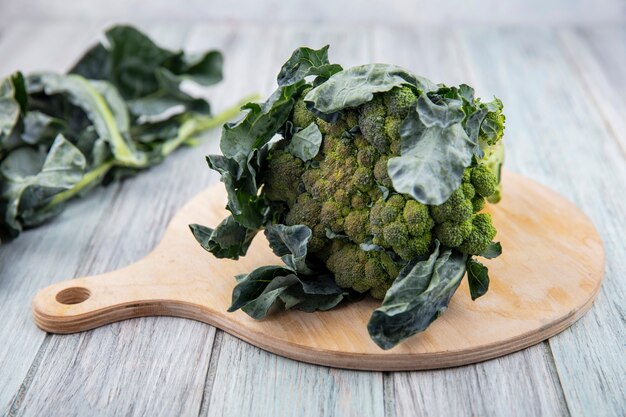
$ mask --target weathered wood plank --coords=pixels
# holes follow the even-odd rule
[[[203,408],[208,416],[280,416],[323,417],[348,416],[383,416],[382,373],[350,371],[309,365],[279,357],[256,348],[223,332],[223,342],[219,355],[219,361]]]
[[[493,91],[500,95],[506,106],[509,147],[507,152],[509,164],[521,172],[556,189],[584,210],[596,225],[605,243],[606,255],[606,275],[600,295],[591,311],[575,325],[548,341],[571,415],[610,415],[621,416],[626,413],[626,364],[624,360],[625,314],[623,301],[626,295],[626,255],[622,237],[626,216],[626,200],[622,197],[626,186],[626,160],[615,138],[605,125],[602,114],[573,68],[574,64],[560,46],[555,31],[537,28],[532,34],[519,30],[480,30],[456,32],[476,76],[476,82],[482,91]]]
[[[383,388],[381,373],[368,373],[331,369],[288,360],[265,352],[228,335],[221,333],[222,339],[212,358],[200,416],[235,416],[251,415],[260,417],[281,415],[324,416],[374,416],[383,414]],[[341,61],[351,65],[364,61],[367,54],[366,32],[361,30],[351,34],[344,28],[337,27],[301,25],[282,30],[257,27],[243,30],[248,41],[246,50],[228,54],[235,61],[228,71],[229,77],[237,80],[254,78],[265,95],[276,87],[276,76],[280,67],[296,47],[306,45],[318,47],[331,42],[331,59],[341,57]],[[205,30],[199,29],[191,36],[199,41],[207,37]]]
[[[169,319],[148,318],[118,324],[89,333],[64,337],[51,336],[45,354],[26,391],[14,406],[15,415],[197,415],[215,332],[213,328],[193,321]],[[92,274],[116,268],[141,258],[154,246],[172,215],[185,201],[202,188],[212,178],[202,157],[203,153],[215,145],[218,132],[210,132],[205,143],[196,149],[183,149],[158,166],[145,173],[125,181],[109,201],[100,201],[105,214],[100,223],[91,225],[95,230],[82,255],[76,258],[79,264],[74,275]],[[170,44],[182,45],[186,28],[179,26],[157,28],[155,35],[163,34]]]
[[[568,413],[562,402],[558,378],[550,372],[550,355],[541,344],[512,355],[479,364],[448,370],[430,372],[396,373],[389,375],[385,384],[393,388],[395,401],[391,405],[393,412],[402,415],[418,412],[425,415],[563,415]],[[434,81],[452,85],[463,83],[475,86],[474,68],[465,61],[462,48],[458,40],[445,29],[428,28],[422,29],[390,29],[378,27],[374,39],[374,61],[379,62],[388,62],[403,66]],[[499,96],[501,92],[495,89],[482,92],[482,96],[488,99],[494,94]],[[507,169],[518,170],[517,165],[507,162]],[[511,132],[507,131],[505,140],[510,141]],[[516,117],[508,111],[507,118]]]
[[[610,26],[601,28],[585,29],[564,29],[559,31],[559,35],[570,62],[577,75],[583,80],[586,93],[593,98],[594,105],[598,107],[612,136],[619,141],[622,151],[626,156],[626,98],[624,94],[626,90],[626,80],[623,75],[626,67],[626,28],[619,26]]]
[[[543,344],[537,347],[518,352],[501,358],[476,365],[430,372],[396,373],[390,377],[395,400],[392,405],[393,414],[400,416],[410,415],[435,416],[463,416],[467,415],[488,416],[560,416],[567,415],[567,407],[558,400],[560,388],[546,364],[548,359],[543,356]],[[545,356],[550,356],[546,351]]]
[[[14,397],[28,373],[32,362],[39,359],[38,352],[46,335],[35,327],[31,319],[30,302],[37,289],[54,281],[74,274],[93,234],[93,228],[104,214],[107,202],[114,197],[117,187],[113,186],[96,195],[91,195],[68,208],[67,212],[52,222],[36,230],[27,231],[14,242],[0,246],[0,316],[2,320],[0,327],[0,370],[0,412],[10,409]],[[6,26],[0,45],[0,56],[11,56],[12,60],[1,60],[0,65],[0,74],[7,74],[18,68],[29,70],[38,69],[63,70],[75,57],[75,52],[83,48],[89,40],[77,26],[72,32],[59,25],[46,26],[27,24],[18,24]]]

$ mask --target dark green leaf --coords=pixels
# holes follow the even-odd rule
[[[322,141],[322,135],[318,127],[315,123],[312,123],[304,129],[294,134],[291,140],[285,149],[288,152],[306,162],[314,158],[318,154]]]
[[[306,95],[305,100],[308,104],[310,109],[320,116],[331,122],[337,119],[342,109],[358,106],[372,100],[374,94],[391,90],[395,87],[408,84],[413,86],[422,91],[430,91],[436,88],[430,81],[413,75],[401,67],[385,64],[369,64],[354,67],[344,70],[333,75],[325,82],[312,90]]]
[[[109,51],[100,43],[90,48],[79,60],[69,72],[71,73],[80,75],[88,79],[97,80],[107,80],[111,81],[111,63]]]
[[[429,258],[423,261],[412,260],[403,268],[387,293],[381,306],[375,310],[368,324],[368,331],[373,340],[383,349],[390,349],[403,340],[425,329],[446,309],[466,270],[466,255],[448,250],[440,253],[438,241],[436,248]]]
[[[421,122],[427,127],[437,126],[443,128],[447,128],[456,123],[460,122],[465,118],[465,114],[463,110],[463,103],[461,99],[440,99],[434,102],[428,94],[422,94],[417,100],[417,109]]]
[[[229,123],[224,126],[220,143],[220,147],[224,156],[235,160],[241,167],[245,166],[251,152],[266,144],[286,121],[290,113],[295,101],[293,97],[297,90],[295,87],[285,87],[277,89],[264,104],[249,103],[241,108],[248,111],[243,119],[236,123]]]
[[[0,235],[14,236],[22,230],[21,224],[35,225],[58,212],[45,209],[52,197],[61,191],[69,189],[82,179],[86,163],[85,159],[80,151],[60,134],[56,139],[47,155],[33,149],[24,147],[13,151],[0,163],[0,173],[1,185],[0,194],[4,209],[3,218],[0,222],[4,224]]]
[[[297,277],[293,274],[276,277],[268,284],[263,293],[240,308],[247,314],[254,319],[261,319],[267,315],[271,307],[274,305],[278,298],[285,290],[298,282]]]
[[[235,311],[252,301],[261,295],[272,281],[278,277],[282,277],[293,274],[293,272],[281,266],[264,266],[256,269],[246,275],[238,278],[238,283],[233,290],[232,297],[232,302],[228,312]]]
[[[410,195],[421,203],[429,205],[439,205],[446,201],[452,193],[460,186],[464,170],[471,162],[474,148],[476,144],[470,140],[460,123],[455,123],[445,128],[435,125],[428,127],[423,124],[415,109],[412,109],[400,127],[400,134],[402,142],[401,156],[392,158],[388,162],[388,172],[396,191]]]
[[[307,246],[312,236],[311,229],[303,225],[287,226],[280,224],[266,226],[265,235],[273,252],[282,259],[288,267],[300,274],[312,274],[311,269],[306,265]]]
[[[233,217],[229,216],[214,229],[195,224],[189,226],[196,239],[204,249],[210,252],[218,258],[238,259],[240,256],[244,256],[257,232],[257,230],[250,230],[235,221]]]
[[[0,149],[9,149],[15,146],[8,143],[10,141],[19,141],[15,130],[18,125],[20,120],[20,116],[26,112],[27,98],[24,80],[22,74],[18,72],[2,80],[0,84]]]
[[[23,141],[31,145],[40,144],[45,144],[50,146],[58,133],[66,129],[67,124],[62,120],[38,111],[29,111],[23,119],[24,123],[24,130],[21,137]]]
[[[468,281],[472,300],[474,300],[485,294],[488,290],[489,284],[488,268],[481,263],[470,258],[467,262]]]
[[[309,294],[305,292],[301,286],[293,285],[280,294],[280,298],[285,304],[285,309],[295,309],[307,312],[324,311],[331,309],[338,305],[344,298],[345,295],[343,291],[339,291],[334,293],[322,294]]]
[[[250,173],[246,169],[244,178],[241,167],[232,159],[219,155],[211,155],[206,158],[209,166],[221,173],[221,180],[224,184],[228,194],[228,208],[237,221],[249,229],[259,229],[265,222],[265,217],[267,210],[264,200],[256,197],[256,183],[249,177]]]
[[[334,74],[342,70],[342,66],[335,64],[330,64],[328,60],[328,45],[320,49],[316,50],[305,47],[301,47],[295,50],[289,60],[282,67],[277,79],[279,86],[284,86],[294,84],[308,76],[316,75],[324,78],[328,78]]]
[[[492,259],[497,257],[501,255],[502,253],[502,247],[500,243],[498,242],[491,242],[485,251],[479,255],[481,256],[488,259]]]
[[[184,112],[210,113],[210,107],[204,99],[193,97],[181,90],[181,82],[190,81],[206,86],[214,84],[222,79],[223,57],[219,51],[211,51],[201,54],[187,55],[180,51],[170,51],[160,47],[144,34],[131,26],[116,26],[106,32],[106,44],[96,45],[86,53],[71,71],[90,79],[106,80],[114,84],[125,99],[129,100],[130,111],[136,116],[155,118],[161,116],[157,121],[162,121],[165,114],[180,114]]]
[[[81,108],[89,118],[99,136],[108,142],[115,157],[121,163],[133,167],[145,165],[147,161],[146,156],[138,152],[131,140],[129,132],[130,123],[127,109],[124,101],[115,88],[109,83],[102,81],[90,81],[78,75],[62,75],[50,73],[46,73],[28,77],[26,82],[30,93],[43,92],[48,95],[61,94],[66,95],[71,103]]]
[[[182,64],[175,68],[159,68],[157,71],[157,76],[168,82],[170,86],[175,86],[180,89],[180,83],[184,81],[191,81],[204,86],[214,85],[223,79],[222,73],[223,57],[219,51],[210,51],[204,54],[184,55],[181,56]]]

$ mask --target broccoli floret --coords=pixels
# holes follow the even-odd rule
[[[373,146],[365,146],[358,149],[357,160],[360,166],[369,168],[373,168],[375,163],[378,159],[378,153]]]
[[[416,104],[417,97],[413,90],[407,86],[403,86],[401,87],[396,87],[384,95],[384,101],[388,113],[393,116],[397,117],[399,119],[403,119],[407,116],[410,108]]]
[[[472,230],[472,220],[467,220],[461,223],[457,223],[447,221],[437,225],[435,232],[436,238],[444,245],[450,247],[458,247],[470,234]]]
[[[389,157],[387,156],[382,156],[375,164],[373,173],[376,180],[379,184],[388,188],[392,188],[392,182],[389,176],[387,168],[387,164]]]
[[[292,205],[298,195],[298,187],[300,183],[300,178],[303,174],[304,170],[304,165],[302,161],[288,153],[280,150],[274,152],[269,160],[268,167],[265,178],[266,189],[265,190],[268,199],[276,201],[286,201],[288,205]]]
[[[472,200],[473,213],[477,213],[479,212],[484,208],[485,204],[485,197],[475,196]]]
[[[403,215],[408,228],[409,233],[413,236],[421,236],[430,230],[434,226],[434,222],[431,216],[429,215],[428,206],[425,205],[413,200],[407,201],[403,211]]]
[[[471,201],[465,197],[462,188],[460,188],[454,191],[447,201],[440,205],[435,206],[431,206],[431,214],[434,220],[438,223],[442,223],[446,221],[461,222],[467,219],[472,215],[473,209]]]
[[[471,176],[471,183],[474,187],[476,193],[483,197],[488,197],[493,194],[496,190],[497,184],[497,179],[486,165],[478,165],[472,169]]]
[[[357,211],[351,211],[346,217],[344,223],[344,229],[347,236],[353,241],[357,243],[364,243],[371,234],[371,229],[369,223],[369,214],[367,210],[361,210]]]
[[[484,213],[479,213],[472,218],[472,227],[469,234],[458,247],[458,249],[465,253],[472,255],[478,255],[482,253],[493,240],[496,234],[496,230],[492,223],[491,215]]]
[[[318,200],[314,199],[309,193],[302,193],[297,198],[296,202],[286,216],[286,225],[294,225],[303,224],[311,228],[318,224],[319,220],[321,205]]]
[[[346,209],[345,207],[334,201],[330,200],[323,203],[321,208],[320,217],[320,222],[334,232],[338,233],[343,231],[345,213]]]
[[[292,117],[291,119],[295,127],[305,128],[315,121],[315,116],[308,110],[304,101],[304,98],[311,89],[309,88],[304,90],[299,99],[295,103],[292,112]]]
[[[380,97],[375,97],[372,101],[365,103],[361,108],[359,113],[358,124],[361,131],[365,139],[381,153],[387,153],[389,148],[389,140],[385,131],[386,110],[383,101]]]

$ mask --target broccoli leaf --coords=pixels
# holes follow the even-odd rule
[[[221,174],[221,180],[224,184],[228,194],[228,200],[227,207],[231,212],[235,220],[251,230],[258,230],[265,221],[265,215],[267,208],[263,200],[256,197],[257,191],[255,182],[249,178],[253,175],[247,165],[245,171],[232,159],[219,155],[208,155],[207,160],[209,167],[217,171]]]
[[[161,48],[141,32],[129,26],[116,26],[106,32],[106,38],[86,52],[68,75],[51,73],[33,74],[25,78],[19,72],[0,81],[0,163],[28,159],[36,160],[40,170],[45,159],[53,150],[53,143],[59,134],[85,158],[83,177],[70,188],[46,187],[46,204],[38,204],[26,210],[25,202],[19,204],[16,215],[9,213],[10,205],[6,200],[0,201],[0,217],[14,219],[11,227],[0,221],[0,235],[14,237],[25,226],[34,226],[60,212],[65,201],[84,194],[101,183],[116,180],[158,163],[180,146],[191,142],[196,135],[233,117],[239,106],[227,110],[217,117],[211,119],[209,103],[202,98],[190,96],[180,88],[184,80],[207,86],[222,79],[222,55],[216,51],[193,55]],[[256,199],[249,204],[250,197],[241,190],[237,195],[240,207],[240,218],[250,214],[247,224],[262,223],[264,208]],[[249,163],[253,175],[235,179],[238,189],[256,188],[256,171],[260,168],[258,151]],[[5,188],[14,186],[9,184],[0,184]]]
[[[284,125],[295,102],[295,96],[301,92],[306,86],[304,78],[310,75],[319,75],[328,76],[342,67],[330,65],[327,56],[327,46],[317,51],[307,48],[296,50],[289,60],[284,65],[278,78],[279,82],[279,87],[264,104],[248,103],[241,110],[249,110],[244,118],[237,123],[225,125],[220,144],[222,152],[225,156],[236,160],[241,167],[250,153],[266,144],[280,128]]]
[[[307,292],[305,285],[302,281],[303,286],[293,285],[286,289],[280,294],[280,298],[285,304],[285,309],[289,309],[293,308],[299,310],[307,312],[320,311],[326,311],[338,305],[343,299],[345,295],[344,291],[334,284],[334,280],[331,275],[327,281],[329,286],[325,287],[325,292],[320,294]]]
[[[26,89],[24,79],[20,71],[4,79],[0,85],[0,159],[2,156],[2,152],[12,148],[18,144],[20,140],[18,136],[13,134],[20,120],[20,116],[26,112],[27,98]]]
[[[452,193],[460,186],[464,170],[471,162],[474,149],[476,145],[469,138],[460,123],[456,122],[443,127],[446,123],[431,123],[429,118],[432,114],[427,117],[431,126],[424,124],[416,109],[411,109],[408,116],[402,123],[400,128],[401,144],[401,156],[390,158],[387,167],[394,189],[399,192],[409,194],[419,202],[429,205],[439,205],[446,201]]]
[[[223,155],[236,161],[240,167],[244,168],[250,154],[256,149],[266,144],[286,121],[295,102],[294,96],[298,89],[294,86],[282,87],[275,91],[269,99],[263,104],[249,103],[243,106],[241,110],[248,110],[243,119],[236,123],[226,124],[223,129],[220,145]]]
[[[311,229],[303,225],[286,226],[281,224],[268,225],[265,231],[265,235],[273,252],[282,259],[287,266],[297,273],[306,274],[311,274],[312,272],[306,263],[307,246],[312,236]]]
[[[341,109],[356,107],[372,100],[374,93],[389,91],[395,87],[407,84],[415,86],[419,91],[431,91],[436,89],[435,85],[427,79],[413,75],[401,67],[385,64],[369,64],[350,68],[332,75],[327,81],[311,90],[304,99],[309,109],[320,117],[330,122],[334,122],[339,118]]]
[[[310,125],[294,134],[291,140],[285,149],[288,152],[306,162],[314,158],[318,154],[322,141],[322,135],[318,127],[315,123],[311,123]]]
[[[441,99],[436,103],[430,96],[430,94],[421,94],[417,100],[417,112],[422,123],[427,127],[438,126],[442,128],[447,128],[456,123],[460,122],[465,118],[465,114],[463,110],[463,102],[461,99],[451,98]],[[433,94],[433,99],[441,98]]]
[[[28,147],[22,147],[12,152],[0,163],[0,198],[3,208],[3,217],[0,221],[0,239],[15,237],[22,229],[22,225],[31,225],[39,223],[58,212],[46,208],[52,197],[59,192],[70,188],[80,181],[83,175],[86,163],[84,155],[73,145],[59,134],[47,154]]]
[[[251,229],[259,228],[265,223],[268,206],[263,198],[257,196],[257,174],[266,158],[272,137],[284,126],[295,103],[295,98],[307,85],[304,78],[310,75],[328,76],[341,68],[330,65],[327,58],[327,47],[317,51],[307,48],[302,48],[293,54],[279,75],[279,87],[265,103],[249,103],[243,106],[241,110],[248,110],[243,119],[236,123],[226,124],[223,129],[220,145],[223,156],[208,156],[209,165],[221,173],[229,195],[228,208],[238,222]],[[319,145],[315,142],[321,142],[321,134],[315,125],[300,132],[291,151],[299,153],[305,158],[319,151]]]
[[[272,306],[274,305],[278,298],[284,291],[298,282],[296,275],[292,274],[283,276],[279,276],[275,278],[267,285],[262,294],[261,294],[240,308],[251,317],[258,320],[266,316]]]
[[[203,248],[211,253],[218,258],[223,258],[236,259],[246,254],[249,247],[258,230],[254,229],[249,229],[239,223],[230,215],[220,223],[215,229],[195,224],[189,226],[194,236]]]
[[[483,295],[488,291],[489,283],[488,268],[481,263],[475,260],[470,258],[467,262],[468,283],[472,300],[475,300]]]
[[[501,255],[502,253],[502,247],[500,243],[498,242],[491,242],[485,251],[479,255],[481,256],[488,259],[492,259],[497,257]]]
[[[334,74],[342,70],[341,66],[337,64],[330,64],[328,60],[328,44],[322,48],[318,50],[305,47],[301,47],[295,50],[289,60],[283,65],[277,78],[278,86],[284,86],[293,84],[309,76],[316,75],[323,78],[328,78]]]
[[[130,138],[130,123],[126,105],[116,89],[110,84],[104,81],[91,81],[77,75],[62,75],[51,73],[45,73],[27,77],[27,83],[29,94],[42,93],[49,95],[62,94],[67,96],[70,102],[83,110],[93,125],[98,135],[109,143],[112,151],[119,162],[131,167],[143,166],[147,161],[146,156],[137,151]]]
[[[427,260],[421,261],[417,259],[411,260],[400,272],[398,276],[386,294],[381,306],[374,311],[368,324],[368,331],[373,340],[383,349],[390,349],[403,340],[427,328],[447,307],[451,298],[457,289],[466,270],[466,255],[450,250],[446,250],[440,253],[440,246],[437,241],[435,249]]]
[[[306,264],[307,246],[312,234],[311,230],[305,225],[288,226],[277,224],[268,227],[265,232],[267,238],[274,253],[282,258],[287,266],[266,266],[258,268],[247,275],[238,278],[238,283],[233,291],[233,300],[229,311],[234,311],[240,308],[249,315],[256,319],[263,318],[278,299],[282,300],[287,308],[294,308],[309,312],[317,310],[327,310],[337,305],[347,293],[336,284],[332,276],[326,271],[314,271]]]
[[[294,274],[289,269],[279,266],[264,266],[258,268],[247,274],[240,277],[237,284],[233,290],[231,306],[228,311],[235,311],[254,300],[262,294],[268,285],[274,278]]]

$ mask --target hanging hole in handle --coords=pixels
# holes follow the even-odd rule
[[[59,303],[67,305],[72,305],[81,303],[87,300],[91,296],[91,292],[87,288],[81,287],[71,287],[61,291],[56,295],[56,299]]]

